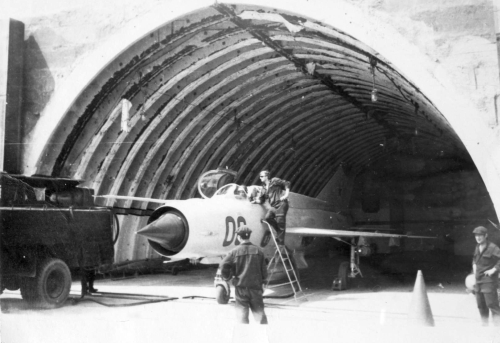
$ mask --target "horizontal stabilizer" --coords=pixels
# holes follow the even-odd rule
[[[296,227],[291,228],[287,228],[286,232],[289,234],[304,236],[323,237],[368,237],[406,238],[423,238],[434,239],[437,237],[421,236],[406,235],[400,234],[380,233],[361,231],[357,231],[358,228],[354,227],[353,226],[353,230],[340,230],[328,229],[316,228]]]

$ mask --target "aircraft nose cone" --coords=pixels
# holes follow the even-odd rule
[[[170,252],[179,252],[185,244],[187,239],[187,228],[183,219],[178,214],[171,212],[167,212],[157,219],[141,229],[137,233],[149,239],[150,243],[154,242],[160,245],[164,249],[168,250]],[[158,251],[161,253],[166,254],[165,252]]]

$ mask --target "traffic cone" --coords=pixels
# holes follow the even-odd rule
[[[422,272],[419,269],[417,276],[415,284],[411,303],[408,315],[408,319],[410,323],[419,325],[428,326],[434,326],[434,321],[431,309],[427,295],[426,290],[425,283]]]

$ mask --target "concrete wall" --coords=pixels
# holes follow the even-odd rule
[[[47,105],[56,92],[60,92],[62,87],[66,87],[65,82],[77,66],[81,65],[89,56],[118,31],[133,19],[153,10],[160,1],[145,1],[140,3],[131,1],[124,2],[112,1],[103,3],[98,1],[87,1],[88,5],[74,7],[66,5],[60,6],[61,10],[41,16],[36,16],[22,19],[26,24],[26,43],[25,84],[30,85],[25,88],[25,120],[24,131],[25,143],[33,140],[33,129],[41,117],[45,116]],[[133,44],[132,40],[128,44]]]
[[[444,0],[440,1],[426,0],[404,0],[362,1],[350,0],[349,2],[358,6],[391,25],[422,53],[428,57],[434,64],[436,77],[439,77],[439,73],[446,72],[457,89],[466,97],[473,101],[480,113],[483,121],[490,126],[498,125],[498,119],[495,110],[495,97],[499,92],[498,56],[496,43],[495,26],[496,8],[491,0]]]

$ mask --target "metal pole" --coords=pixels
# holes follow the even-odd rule
[[[5,124],[6,110],[7,82],[8,60],[9,34],[9,19],[0,19],[0,171],[4,171],[5,145]]]

